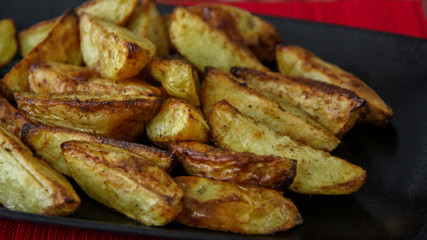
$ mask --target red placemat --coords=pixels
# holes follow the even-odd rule
[[[407,1],[379,0],[351,0],[347,1],[300,1],[278,2],[234,2],[233,4],[258,14],[272,15],[341,25],[368,29],[400,34],[427,39],[427,20],[423,8],[421,0]],[[34,239],[62,239],[73,240],[77,239],[116,240],[133,239],[156,240],[164,238],[159,238],[116,233],[73,228],[12,220],[0,218],[0,239],[21,239],[25,240]],[[180,4],[190,4],[195,2],[184,2],[180,1]],[[162,2],[177,3],[177,1],[164,1]]]

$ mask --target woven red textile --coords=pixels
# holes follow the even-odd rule
[[[301,1],[279,2],[242,2],[233,4],[253,12],[261,14],[308,20],[342,25],[400,34],[427,39],[427,19],[423,11],[421,0],[409,1],[377,0],[349,0],[345,1]],[[70,240],[85,239],[106,240],[117,240],[132,239],[157,240],[162,238],[139,236],[117,233],[80,229],[58,226],[4,219],[0,219],[0,239],[12,239],[27,240],[34,239],[59,240],[63,239]],[[179,2],[182,4],[189,4],[193,2]],[[169,3],[177,3],[177,1],[169,1]]]

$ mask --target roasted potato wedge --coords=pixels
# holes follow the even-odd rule
[[[208,116],[212,105],[222,99],[226,100],[244,114],[249,116],[255,120],[270,127],[275,130],[291,137],[303,143],[318,149],[323,149],[331,152],[341,142],[334,135],[313,119],[306,113],[292,104],[288,104],[284,105],[265,96],[249,85],[215,68],[208,68],[205,72],[204,78],[202,82],[202,89],[201,93],[204,111],[206,116]]]
[[[218,68],[228,73],[231,66],[239,66],[252,68],[256,69],[267,70],[250,51],[241,45],[237,44],[232,40],[223,32],[211,26],[201,18],[195,14],[182,7],[176,7],[173,12],[169,32],[170,38],[172,43],[178,52],[190,61],[202,72],[206,66],[210,66]]]
[[[253,187],[245,187],[229,183],[206,178],[187,176],[174,178],[179,186],[184,192],[184,196],[182,200],[182,210],[175,219],[175,222],[198,228],[203,228],[245,234],[268,234],[276,232],[288,230],[302,223],[302,218],[293,202],[286,198],[276,191],[270,189]]]
[[[55,23],[55,25],[49,33],[47,37],[45,38],[19,62],[14,66],[11,70],[2,80],[8,87],[10,89],[15,92],[19,92],[28,91],[28,83],[27,81],[28,71],[33,64],[45,61],[54,61],[66,63],[74,65],[80,65],[82,62],[82,55],[80,49],[79,29],[77,16],[71,11],[66,11]]]
[[[97,19],[87,14],[83,14],[80,18],[81,49],[84,61],[86,65],[98,71],[102,77],[117,79],[123,79],[132,77],[138,74],[142,69],[150,60],[154,56],[156,49],[155,45],[149,40],[140,36],[125,28],[100,19]]]
[[[172,221],[181,210],[181,201],[183,192],[169,175],[155,164],[127,150],[110,145],[86,141],[68,141],[61,144],[61,148],[66,162],[73,178],[84,191],[92,198],[146,225],[152,225],[159,226],[164,225]]]
[[[387,125],[393,115],[393,111],[381,98],[377,93],[361,80],[355,76],[343,70],[337,66],[329,63],[307,50],[298,46],[282,46],[277,48],[276,55],[278,67],[283,74],[291,76],[304,77],[336,85],[345,89],[348,89],[355,92],[360,97],[366,100],[367,114],[362,114],[360,120],[358,121],[379,126],[383,126]]]
[[[146,132],[148,139],[160,147],[167,148],[168,142],[183,140],[191,140],[205,143],[209,142],[209,127],[202,112],[193,105],[182,99],[168,98],[163,103],[158,114],[147,123],[146,128]]]
[[[0,149],[0,203],[7,208],[17,211],[21,211],[39,214],[63,216],[73,213],[78,207],[81,201],[71,184],[63,176],[59,174],[43,161],[33,156],[32,152],[14,135],[0,125],[0,140],[1,144]]]
[[[53,28],[59,18],[55,18],[53,19],[47,20],[39,22],[28,28],[19,32],[18,37],[20,53],[21,56],[24,57],[41,42],[46,38]]]
[[[234,67],[231,71],[233,75],[259,89],[265,90],[279,97],[291,102],[308,113],[327,129],[338,137],[341,137],[353,127],[362,112],[361,107],[365,105],[365,100],[360,98],[352,91],[338,87],[338,86],[306,78],[285,76],[279,73],[255,70],[246,68]]]
[[[228,4],[208,3],[203,3],[191,6],[187,9],[196,14],[213,27],[224,32],[228,37],[237,43],[246,46],[261,62],[271,62],[275,60],[275,52],[276,46],[282,43],[277,31],[271,24],[243,9]]]
[[[13,134],[19,138],[21,137],[21,132],[23,127],[26,123],[30,123],[31,121],[24,116],[20,111],[13,106],[5,99],[1,97],[0,98],[0,125],[4,128],[9,132]]]
[[[216,148],[199,142],[189,141],[180,141],[169,144],[169,151],[175,155],[188,174],[193,176],[206,177],[214,179],[242,185],[277,189],[284,190],[291,184],[296,173],[296,161],[281,157],[270,155],[266,156],[245,152],[236,152],[231,150],[220,148]]]
[[[181,98],[186,100],[196,106],[200,106],[199,90],[200,92],[200,85],[197,71],[190,62],[180,58],[168,56],[169,57],[154,57],[150,62],[147,67],[150,74],[153,78],[161,83],[163,87],[171,97]]]
[[[113,23],[119,25],[124,25],[130,17],[137,6],[140,0],[89,0],[84,3],[75,9],[76,13],[80,16],[86,13],[95,16],[99,18]]]
[[[0,81],[0,97],[2,97],[9,101],[10,102],[12,102],[16,101],[14,99],[13,92],[8,88],[4,82]]]
[[[91,134],[58,127],[52,127],[45,125],[31,124],[25,124],[22,130],[22,141],[37,155],[50,164],[57,171],[67,176],[71,176],[69,170],[64,160],[60,147],[61,143],[73,140],[78,140],[95,142],[112,145],[118,147],[131,151],[152,162],[168,172],[173,168],[173,155],[163,150],[141,144],[117,140],[109,138],[99,137]]]
[[[84,93],[68,94],[57,94],[53,95],[49,94],[19,93],[21,94],[14,94],[19,108],[26,117],[35,122],[53,126],[64,127],[97,135],[121,140],[134,141],[143,133],[145,122],[153,117],[157,112],[162,102],[161,98],[143,95],[112,95],[96,96]]]
[[[297,160],[297,172],[293,182],[288,189],[297,192],[307,194],[325,194],[329,195],[350,194],[356,191],[364,184],[366,177],[366,171],[361,168],[342,159],[331,155],[327,152],[311,148],[310,146],[300,144],[289,137],[279,133],[261,124],[257,123],[252,119],[242,114],[235,108],[224,100],[217,103],[213,106],[209,120],[213,139],[218,147],[224,147],[235,151],[248,152],[263,155],[275,155]]]
[[[12,60],[15,55],[17,51],[17,41],[15,36],[16,32],[15,26],[13,20],[11,19],[3,19],[5,20],[0,20],[0,68],[6,65]]]
[[[162,16],[159,12],[155,1],[151,0],[143,0],[141,5],[136,8],[132,15],[127,24],[127,28],[140,35],[152,41],[156,46],[156,55],[164,56],[169,54],[169,43],[167,31],[166,26],[164,20]]]

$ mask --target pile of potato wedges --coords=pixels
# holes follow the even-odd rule
[[[357,123],[386,126],[393,115],[391,108],[362,80],[301,47],[285,45],[274,27],[259,17],[231,5],[204,3],[187,7],[178,6],[170,13],[162,15],[153,0],[91,0],[57,17],[40,22],[16,34],[12,19],[0,21],[0,67],[7,65],[19,49],[22,59],[0,80],[0,203],[8,209],[39,214],[62,216],[73,214],[82,202],[72,185],[77,185],[91,198],[145,225],[162,226],[172,221],[194,227],[245,234],[268,234],[291,229],[302,223],[302,217],[294,203],[284,196],[288,190],[303,194],[341,195],[354,193],[362,187],[368,174],[364,169],[330,153],[341,143],[341,138]],[[270,70],[271,63],[276,63],[278,71]]]

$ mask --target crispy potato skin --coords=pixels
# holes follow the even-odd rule
[[[146,121],[150,119],[156,114],[162,103],[162,99],[157,97],[152,97],[144,95],[113,95],[97,96],[80,93],[78,94],[58,94],[54,95],[46,94],[22,93],[14,95],[19,108],[26,117],[35,122],[53,126],[64,127],[97,135],[122,140],[133,141],[140,137],[143,132]]]
[[[306,77],[336,85],[345,89],[348,89],[355,92],[360,97],[366,100],[366,107],[367,114],[362,114],[361,117],[358,121],[371,124],[378,126],[383,126],[387,125],[393,115],[393,111],[376,92],[360,79],[336,66],[325,61],[311,52],[303,48],[296,46],[282,46],[277,48],[276,55],[279,71],[286,75]]]
[[[322,194],[329,195],[350,194],[356,192],[364,183],[366,179],[366,171],[360,167],[352,164],[340,158],[335,157],[324,151],[314,149],[306,145],[301,144],[284,135],[277,132],[261,124],[257,123],[252,119],[243,115],[234,107],[224,100],[213,105],[209,121],[213,139],[218,147],[228,148],[235,151],[248,152],[263,155],[275,155],[297,160],[297,173],[289,189],[296,192],[307,194]]]
[[[3,19],[5,20],[0,20],[0,68],[8,64],[12,59],[15,55],[17,51],[17,41],[15,36],[16,32],[15,26],[13,20],[11,19]]]
[[[158,114],[147,123],[146,130],[148,139],[160,147],[167,148],[169,142],[184,140],[189,140],[207,143],[209,142],[209,127],[202,112],[193,105],[182,99],[168,98],[163,103]]]
[[[120,148],[105,144],[83,141],[68,141],[61,144],[61,148],[63,152],[65,160],[71,172],[72,176],[83,190],[91,197],[100,202],[144,224],[159,226],[164,225],[172,221],[181,209],[181,200],[183,192],[169,175],[160,168],[151,162],[141,157],[126,150]]]
[[[263,155],[258,155],[246,152],[237,152],[226,149],[216,148],[210,146],[199,142],[189,141],[181,141],[169,143],[169,151],[174,154],[183,166],[188,174],[194,176],[205,177],[237,184],[250,186],[270,188],[284,190],[291,184],[296,173],[296,161],[281,157],[271,155],[267,156]]]
[[[43,161],[33,156],[33,154],[18,138],[4,128],[0,126],[0,202],[4,206],[12,210],[48,215],[63,216],[73,213],[78,207],[81,201],[70,183],[61,175],[51,168]]]
[[[138,5],[139,0],[92,0],[84,2],[84,3],[75,9],[76,13],[80,16],[84,13],[86,13],[116,24],[120,25],[124,25],[130,17]]]
[[[42,21],[26,29],[19,32],[18,37],[20,53],[21,56],[24,57],[41,42],[48,36],[50,31],[52,30],[55,25],[58,18]]]
[[[173,155],[165,151],[152,147],[141,144],[101,137],[86,133],[63,128],[53,127],[43,125],[28,123],[30,124],[25,124],[22,130],[22,141],[37,155],[47,162],[56,170],[66,176],[71,176],[68,168],[65,162],[60,148],[60,144],[67,141],[76,140],[89,141],[106,144],[122,148],[130,151],[152,162],[168,172],[172,169],[174,161]]]
[[[28,83],[27,79],[28,75],[28,71],[33,64],[45,61],[53,61],[66,63],[74,65],[80,65],[82,62],[82,55],[80,49],[79,29],[77,16],[70,10],[61,15],[55,23],[55,25],[46,37],[19,62],[14,66],[11,70],[2,80],[13,92],[21,92],[28,91]]]
[[[182,210],[175,219],[176,222],[194,227],[245,234],[268,234],[276,232],[288,230],[302,223],[302,218],[293,202],[274,190],[262,188],[250,187],[245,187],[225,182],[205,178],[186,176],[174,178],[184,192],[182,206]]]
[[[207,68],[202,83],[202,89],[201,94],[205,115],[208,116],[212,105],[218,101],[225,99],[245,115],[249,116],[259,122],[266,125],[303,143],[311,146],[315,148],[330,151],[337,147],[341,141],[329,132],[320,124],[313,119],[306,113],[292,104],[283,105],[278,102],[265,96],[250,85],[214,68]]]
[[[21,137],[21,132],[23,127],[25,123],[30,123],[31,121],[24,116],[20,111],[13,106],[5,99],[1,97],[0,98],[0,125],[5,128],[5,129],[19,138]]]
[[[255,70],[246,68],[235,67],[230,70],[235,76],[257,88],[267,91],[281,98],[288,100],[308,113],[327,129],[333,133],[338,137],[341,137],[353,127],[362,112],[360,108],[365,105],[365,100],[360,98],[352,91],[338,87],[338,86],[306,78],[285,76],[279,73]]]

